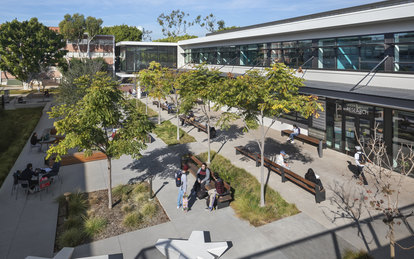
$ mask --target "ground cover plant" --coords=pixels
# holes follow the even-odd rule
[[[0,110],[0,119],[2,127],[0,127],[0,186],[1,186],[22,150],[24,146],[27,142],[38,122],[42,114],[43,107],[39,107],[33,108],[11,110]]]
[[[63,247],[71,247],[115,236],[131,231],[163,223],[169,220],[167,216],[156,198],[149,200],[149,187],[147,183],[139,183],[131,185],[119,185],[112,189],[115,204],[111,210],[106,206],[108,199],[106,190],[102,190],[89,193],[76,192],[69,196],[68,209],[69,213],[66,221],[66,201],[64,196],[60,196],[57,200],[59,203],[59,211],[55,244],[55,251],[59,251]]]
[[[130,99],[130,103],[134,106],[137,107],[139,113],[144,114],[146,114],[146,106],[142,101],[135,99]],[[148,107],[148,117],[155,117],[159,114],[157,112],[152,109]]]
[[[234,166],[229,160],[214,152],[212,152],[212,160],[210,166],[213,172],[217,172],[223,180],[229,183],[234,190],[234,201],[231,202],[231,206],[239,217],[248,221],[255,226],[260,226],[282,218],[297,214],[299,211],[294,204],[290,204],[283,199],[279,193],[270,188],[266,188],[266,202],[264,207],[260,207],[260,183],[256,178],[245,170]],[[200,160],[205,161],[207,160],[207,153],[203,153],[198,156]]]
[[[174,125],[169,121],[164,121],[160,124],[156,125],[156,129],[155,127],[154,132],[160,138],[168,145],[183,144],[193,142],[197,141],[195,139],[195,138],[188,134],[184,131],[180,129],[180,140],[177,140],[176,133],[176,126]]]

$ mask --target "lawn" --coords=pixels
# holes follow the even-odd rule
[[[135,106],[138,105],[138,111],[143,114],[145,114],[146,108],[146,104],[141,101],[137,99],[130,99],[130,103]],[[158,116],[158,113],[152,109],[148,107],[148,117],[154,117]]]
[[[260,183],[256,178],[245,170],[235,166],[227,159],[222,156],[212,152],[212,159],[210,167],[213,172],[217,172],[223,180],[229,183],[234,190],[234,201],[231,202],[231,206],[239,217],[248,221],[255,226],[260,226],[282,218],[297,214],[299,211],[294,204],[290,204],[284,200],[278,192],[268,187],[265,194],[265,207],[260,207]],[[203,153],[198,156],[200,160],[205,161],[207,160],[207,153]]]
[[[43,107],[36,108],[22,109],[0,111],[0,119],[2,127],[0,127],[0,186],[1,186],[29,138],[37,124],[42,114]]]
[[[159,125],[157,124],[155,130],[154,128],[154,133],[160,138],[168,145],[183,144],[193,142],[197,141],[195,139],[195,138],[188,134],[184,131],[180,129],[180,139],[181,140],[177,141],[177,126],[172,124],[170,121],[164,121]]]
[[[63,195],[58,198],[59,206],[58,214],[57,231],[55,243],[55,251],[59,251],[62,247],[71,247],[119,235],[128,232],[166,222],[169,220],[167,216],[156,198],[149,200],[149,187],[148,183],[139,183],[132,185],[120,185],[112,189],[114,205],[112,209],[108,209],[108,201],[107,190],[102,190],[89,193],[73,193],[69,196],[68,211],[68,219],[65,220],[66,214],[66,201]]]

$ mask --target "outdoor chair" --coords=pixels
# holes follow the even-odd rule
[[[40,194],[40,201],[42,198],[42,192],[44,191],[48,192],[49,187],[50,188],[52,181],[52,177],[42,176],[39,181],[39,186],[38,186]]]
[[[61,162],[60,161],[58,162],[54,162],[53,167],[52,165],[52,169],[48,174],[50,178],[51,176],[53,183],[55,180],[55,178],[58,178],[60,181],[62,185],[63,181],[61,175],[59,174]]]
[[[20,189],[24,190],[24,193],[27,199],[27,197],[29,186],[29,182],[26,180],[22,180],[18,178],[18,172],[15,172],[13,175],[13,184],[11,192],[11,194],[12,196],[14,191],[16,195],[16,201],[18,197],[19,188]]]

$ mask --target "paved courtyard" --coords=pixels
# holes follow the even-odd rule
[[[376,258],[388,258],[388,250],[385,227],[380,218],[365,216],[361,226],[365,242],[352,220],[340,218],[333,221],[333,213],[339,210],[329,201],[336,182],[343,186],[357,186],[357,180],[353,179],[348,161],[353,163],[352,157],[330,150],[324,150],[324,157],[319,159],[315,147],[298,142],[294,144],[287,144],[285,137],[281,137],[279,131],[270,130],[266,145],[266,156],[273,157],[283,148],[292,158],[292,170],[303,176],[310,166],[320,175],[323,183],[327,190],[327,200],[319,204],[315,203],[314,196],[295,185],[289,182],[282,183],[279,175],[266,171],[268,186],[279,192],[288,202],[295,203],[301,213],[260,227],[253,227],[247,222],[238,218],[231,207],[211,212],[204,211],[205,201],[196,201],[190,212],[186,213],[176,208],[177,189],[173,176],[179,165],[180,157],[188,152],[199,153],[207,151],[207,135],[190,127],[184,127],[186,131],[197,139],[197,142],[169,147],[154,135],[155,140],[143,153],[143,158],[135,161],[126,155],[113,162],[113,186],[123,183],[145,180],[150,176],[154,176],[153,186],[156,195],[170,219],[169,222],[76,247],[74,257],[119,253],[123,253],[125,258],[164,258],[154,247],[155,243],[159,238],[170,238],[187,239],[193,230],[209,231],[211,241],[228,241],[231,247],[221,258],[340,258],[345,248],[370,250]],[[0,258],[18,259],[30,255],[52,257],[56,227],[57,211],[58,207],[54,199],[64,192],[79,190],[88,192],[107,188],[106,160],[61,167],[64,184],[55,183],[49,193],[30,195],[27,200],[21,195],[17,200],[11,194],[12,178],[10,173],[0,190]],[[235,153],[234,146],[247,145],[253,150],[258,149],[252,137],[254,133],[242,134],[241,125],[235,123],[229,131],[218,131],[218,137],[212,141],[212,149],[231,160],[234,165],[245,169],[259,179],[261,169],[255,166],[255,162]],[[24,168],[28,162],[32,162],[34,167],[43,167],[43,158],[46,154],[30,150],[28,143],[20,155],[11,171]],[[414,208],[414,179],[408,177],[404,182],[399,205],[406,210]],[[409,229],[403,224],[396,226],[396,238],[404,245],[412,244],[413,239],[407,240],[414,225],[414,219],[409,219]],[[52,125],[45,112],[36,128],[37,133]],[[397,248],[398,258],[413,258],[414,251],[404,251]],[[162,111],[162,119],[176,122],[174,116]],[[190,187],[195,179],[190,176]]]

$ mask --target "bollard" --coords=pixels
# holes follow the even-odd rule
[[[69,199],[71,194],[70,192],[66,192],[65,194],[64,192],[65,201],[66,199],[65,205],[66,215],[65,219],[67,220],[69,215]]]
[[[285,175],[284,168],[282,167],[280,167],[280,169],[282,180],[281,178],[282,182],[283,183],[287,181]]]
[[[321,159],[323,156],[323,142],[321,139],[319,142],[318,150],[318,154]]]

